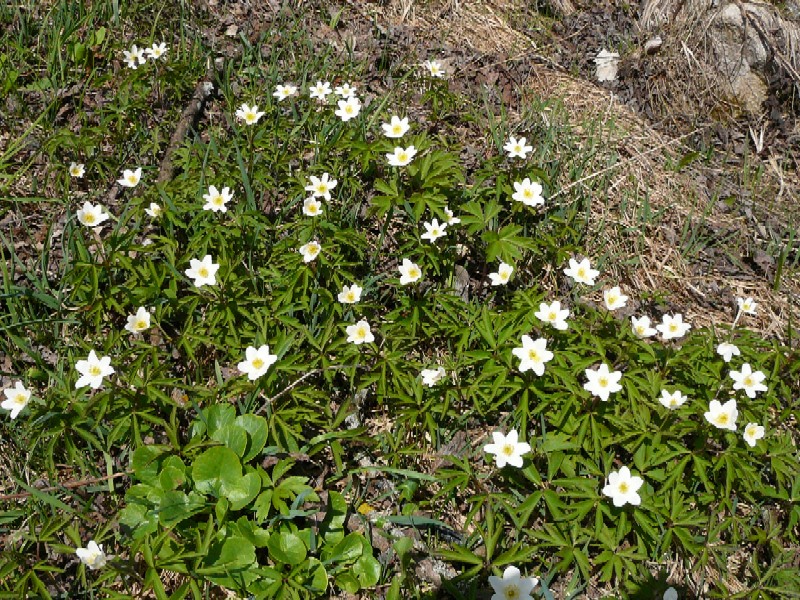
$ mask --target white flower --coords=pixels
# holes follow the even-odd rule
[[[670,587],[664,592],[663,596],[663,600],[678,600],[678,597],[679,599],[678,593],[674,587]]]
[[[150,59],[156,60],[160,58],[165,55],[168,49],[167,45],[163,42],[159,44],[154,42],[151,47],[144,49]]]
[[[412,145],[404,149],[401,147],[395,147],[393,153],[386,153],[385,155],[390,166],[395,166],[399,167],[408,165],[413,159],[417,152],[416,148]]]
[[[510,136],[509,140],[504,147],[510,159],[516,157],[525,159],[528,153],[532,151],[533,147],[529,145],[526,145],[526,138],[522,137],[518,139],[512,136]]]
[[[319,178],[315,176],[309,176],[309,182],[304,189],[312,193],[314,197],[324,197],[326,201],[331,201],[331,192],[336,186],[338,182],[336,179],[329,179],[329,174],[326,172]]]
[[[297,91],[297,87],[291,84],[283,85],[280,84],[276,86],[275,92],[271,95],[276,98],[277,98],[279,102],[294,95],[296,95]]]
[[[258,121],[266,112],[258,112],[258,105],[249,106],[243,103],[239,109],[235,112],[237,118],[243,121],[248,125],[252,125],[258,122]]]
[[[313,217],[320,215],[322,211],[322,203],[313,196],[304,199],[302,214]]]
[[[147,309],[143,307],[139,307],[136,313],[127,317],[127,323],[125,327],[126,330],[133,334],[137,334],[149,328],[151,324],[151,319],[150,314]]]
[[[437,383],[446,376],[446,370],[440,366],[436,369],[423,369],[420,374],[422,379],[422,384],[429,387],[433,387]]]
[[[321,246],[316,240],[306,243],[297,250],[302,254],[304,263],[308,263],[312,261],[317,257],[321,250]]]
[[[663,389],[659,401],[663,406],[671,410],[676,409],[685,403],[688,398],[685,396],[678,390],[670,394],[667,390]]]
[[[611,497],[615,507],[621,507],[628,503],[636,506],[640,505],[641,501],[638,491],[643,484],[643,478],[636,476],[632,476],[628,467],[624,466],[617,471],[609,474],[607,485],[603,488],[602,493],[607,496]]]
[[[213,262],[211,255],[205,255],[202,260],[190,259],[190,268],[185,271],[187,277],[194,279],[194,284],[197,288],[206,285],[216,285],[216,273],[219,268],[219,264]]]
[[[339,100],[337,103],[338,109],[334,111],[335,115],[341,118],[344,123],[356,117],[360,112],[362,106],[360,101],[356,96],[352,96],[344,100]]]
[[[23,383],[18,381],[13,388],[6,388],[4,392],[6,399],[0,404],[0,408],[10,411],[10,417],[13,421],[27,405],[31,397],[31,391],[27,390]]]
[[[733,356],[739,356],[742,354],[736,345],[726,342],[722,342],[717,346],[716,351],[723,359],[726,363],[731,361]]]
[[[744,389],[749,398],[755,398],[758,392],[768,391],[767,387],[762,383],[765,378],[765,374],[760,371],[753,372],[749,363],[743,364],[740,372],[731,370],[729,374],[734,381],[733,390]]]
[[[677,313],[673,316],[666,314],[662,316],[662,324],[656,326],[656,328],[662,335],[664,341],[675,338],[681,338],[691,327],[691,325],[687,323],[683,323],[682,315],[681,313]]]
[[[738,296],[737,301],[739,312],[754,315],[758,314],[756,312],[757,304],[752,297],[742,298]]]
[[[735,399],[731,399],[723,405],[718,400],[712,400],[709,405],[709,410],[704,415],[707,421],[718,428],[732,431],[736,431],[736,420],[738,416],[738,412]]]
[[[745,426],[743,437],[747,444],[751,447],[755,447],[757,440],[762,439],[765,435],[765,428],[757,423],[749,423]]]
[[[522,181],[513,183],[515,192],[512,196],[513,200],[521,202],[527,206],[535,206],[544,204],[544,199],[542,196],[542,186],[537,182],[533,182],[527,177]]]
[[[489,582],[493,589],[494,593],[490,600],[532,600],[531,593],[533,589],[539,582],[538,578],[523,578],[518,568],[509,565],[503,572],[503,577],[489,576]]]
[[[421,235],[421,239],[427,240],[433,243],[440,237],[446,235],[447,224],[445,223],[440,224],[437,219],[434,218],[431,222],[424,222],[423,225],[426,229],[425,233]]]
[[[569,309],[561,309],[560,301],[554,301],[552,304],[540,303],[539,311],[533,314],[539,319],[550,324],[555,328],[559,330],[566,330],[568,326],[566,319],[569,315]]]
[[[77,211],[77,217],[80,223],[88,227],[99,227],[103,222],[109,218],[108,214],[104,211],[104,207],[100,204],[94,205],[87,201],[82,205],[84,206]]]
[[[80,558],[81,562],[93,570],[99,569],[105,566],[110,557],[105,554],[102,549],[102,545],[98,545],[95,541],[90,541],[85,549],[81,547],[76,549],[76,555]]]
[[[523,346],[512,349],[512,354],[521,360],[519,367],[519,372],[524,372],[532,369],[537,376],[542,376],[545,369],[545,363],[553,359],[554,354],[546,349],[547,339],[541,338],[534,341],[529,335],[523,335],[521,339]]]
[[[245,360],[237,365],[238,370],[244,374],[248,375],[249,381],[254,381],[266,373],[269,367],[277,361],[277,355],[270,354],[269,345],[262,345],[257,349],[252,346],[247,346],[245,354]]]
[[[317,81],[315,86],[309,87],[309,95],[311,99],[317,99],[324,102],[329,94],[331,93],[330,83],[328,82]]]
[[[134,171],[127,169],[126,168],[123,172],[122,178],[116,181],[122,186],[125,187],[133,188],[137,186],[141,178],[142,170],[140,166]]]
[[[408,117],[400,119],[397,115],[393,115],[391,118],[389,123],[383,123],[382,128],[385,136],[389,138],[399,138],[403,137],[410,127]]]
[[[155,203],[151,203],[148,208],[145,209],[145,213],[152,218],[159,218],[163,213],[163,209],[159,204]]]
[[[516,467],[522,467],[523,463],[522,454],[529,452],[531,448],[529,444],[524,442],[518,442],[518,434],[516,430],[511,430],[507,436],[503,435],[500,431],[492,433],[493,443],[485,445],[483,449],[485,453],[494,454],[497,467],[502,468],[507,464]]]
[[[80,178],[84,176],[85,172],[85,168],[84,164],[80,163],[71,162],[69,169],[69,173],[71,177]]]
[[[610,393],[618,392],[623,388],[619,383],[622,376],[621,371],[610,371],[608,366],[604,363],[596,370],[586,369],[584,373],[589,381],[583,387],[594,396],[598,397],[603,401],[607,401]]]
[[[432,77],[436,77],[440,78],[444,76],[445,72],[440,62],[435,60],[427,60],[422,63],[422,65],[428,72]]]
[[[450,207],[446,207],[443,209],[447,218],[446,223],[448,225],[453,225],[458,224],[461,222],[460,218],[454,216],[454,212],[448,208]]]
[[[501,262],[497,272],[489,273],[488,275],[491,281],[492,286],[504,285],[507,284],[514,270],[514,267],[504,262]]]
[[[129,68],[136,70],[138,65],[146,63],[145,49],[140,49],[134,44],[129,51],[123,49],[124,60]]]
[[[342,85],[335,88],[335,94],[341,97],[346,99],[355,96],[356,91],[356,87],[349,84],[350,83],[346,83]]]
[[[404,285],[418,281],[421,278],[422,274],[419,266],[407,259],[403,259],[402,265],[398,267],[401,276],[400,279],[400,284]]]
[[[338,295],[338,302],[345,304],[353,304],[359,302],[362,294],[363,288],[355,283],[350,286],[343,286],[342,291]]]
[[[651,327],[651,320],[647,315],[637,319],[634,315],[631,318],[633,330],[636,336],[643,338],[650,337],[656,334],[657,330]]]
[[[232,199],[233,195],[229,187],[224,187],[221,191],[215,186],[211,185],[208,189],[208,193],[203,195],[203,199],[207,202],[203,207],[204,210],[210,210],[214,212],[218,212],[227,213],[227,208],[226,203]]]
[[[102,385],[104,377],[112,374],[116,371],[110,365],[111,358],[108,355],[98,359],[94,350],[91,350],[86,360],[77,360],[75,368],[82,375],[76,382],[75,387],[78,389],[89,386],[93,389],[97,389]]]
[[[571,258],[569,260],[569,267],[563,270],[564,274],[576,281],[588,285],[595,285],[595,277],[599,276],[599,271],[591,268],[590,262],[588,258],[584,258],[579,264],[575,259]]]
[[[347,342],[351,342],[357,345],[365,343],[370,343],[374,341],[374,335],[371,333],[370,326],[366,320],[362,319],[357,323],[346,328],[347,338]]]
[[[618,53],[612,52],[602,49],[594,60],[596,67],[596,76],[599,82],[610,81],[615,81],[617,74],[619,57]]]
[[[627,295],[622,294],[619,287],[617,286],[604,291],[604,300],[606,308],[612,311],[625,306],[628,299]]]

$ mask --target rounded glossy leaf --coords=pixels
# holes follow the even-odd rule
[[[277,532],[271,536],[268,544],[268,548],[270,556],[275,561],[291,565],[297,565],[305,560],[307,553],[305,545],[299,537],[288,532]]]
[[[234,451],[239,457],[243,457],[248,441],[248,435],[246,429],[234,424],[226,424],[215,431],[211,436],[211,438],[222,443],[227,447]]]
[[[361,587],[367,588],[376,585],[380,578],[381,566],[378,560],[370,554],[365,553],[360,556],[353,566],[352,570],[354,575],[358,578]]]
[[[214,447],[207,450],[196,459],[192,466],[192,476],[196,488],[199,492],[218,496],[222,495],[222,489],[225,484],[235,486],[242,477],[242,468],[237,455],[227,447]]]
[[[236,418],[235,424],[246,430],[249,436],[247,447],[243,456],[242,461],[247,462],[256,457],[265,446],[268,436],[268,425],[265,418],[257,415],[246,414],[248,415],[242,415]]]

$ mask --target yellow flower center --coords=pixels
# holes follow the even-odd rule
[[[670,407],[676,407],[677,405],[677,400],[673,397],[669,400]]]
[[[350,105],[346,105],[344,109],[347,114],[352,114],[353,110],[354,110],[352,106]]]
[[[674,332],[678,330],[678,326],[675,324],[673,323],[669,325],[669,330],[670,332]]]
[[[630,489],[628,483],[624,482],[619,483],[619,488],[618,488],[620,493],[624,494],[628,493],[629,489]]]
[[[581,267],[581,268],[578,269],[577,273],[580,278],[584,278],[586,277],[586,273],[585,269]]]
[[[393,134],[398,135],[400,135],[402,132],[402,126],[398,124],[395,124],[392,128],[392,130]]]
[[[141,319],[136,321],[135,325],[135,329],[140,330],[146,329],[148,326],[147,320]]]
[[[514,449],[515,451],[514,445],[510,444],[504,444],[501,450],[501,453],[506,456],[512,456],[514,453]]]
[[[209,276],[209,272],[207,268],[205,267],[200,267],[197,272],[202,278],[206,278]]]
[[[26,403],[27,399],[25,395],[20,393],[20,394],[15,395],[12,401],[18,405],[22,405]]]
[[[616,304],[619,298],[615,295],[609,295],[608,297],[608,301],[610,305]]]
[[[399,152],[398,159],[401,162],[407,162],[408,160],[408,154],[404,152],[400,153]]]
[[[359,338],[365,338],[367,334],[366,328],[363,326],[359,326],[356,331],[356,336]]]
[[[728,424],[729,419],[729,415],[726,413],[722,413],[715,418],[715,423],[718,425],[723,426]]]
[[[222,195],[217,195],[212,198],[212,203],[216,206],[220,206],[224,205],[224,199]]]
[[[345,297],[348,302],[355,302],[356,300],[355,293],[352,291],[350,291],[346,293]]]
[[[80,169],[77,167],[75,167],[70,170],[70,171],[73,176],[76,176],[80,174]]]
[[[518,153],[522,152],[522,146],[518,144],[514,146],[514,152]]]
[[[536,350],[534,349],[530,349],[528,353],[529,360],[536,362],[540,361],[539,360],[539,356]]]
[[[96,365],[92,365],[89,369],[89,374],[94,377],[99,376],[101,375],[101,371],[100,367]]]
[[[640,325],[639,324],[636,328],[636,332],[641,335],[642,334],[643,334],[645,329],[644,326]]]
[[[84,221],[87,223],[94,223],[96,219],[95,218],[94,214],[90,213],[85,213],[84,216]]]
[[[530,198],[534,195],[533,194],[532,190],[529,189],[525,189],[523,193],[524,197],[526,198]]]
[[[607,387],[609,382],[607,378],[603,377],[601,377],[598,382],[601,388],[602,387]]]
[[[323,194],[327,193],[328,190],[327,185],[323,184],[319,184],[316,189],[318,193]]]
[[[413,279],[419,277],[420,273],[421,272],[417,269],[412,267],[408,271],[408,277]]]
[[[548,320],[553,321],[555,321],[557,317],[555,311],[552,311],[548,313]]]
[[[127,177],[127,181],[131,184],[134,185],[137,183],[137,179],[135,175],[133,174],[132,174]]]
[[[751,377],[750,376],[746,376],[743,381],[743,385],[746,387],[750,387],[754,385],[754,383]]]
[[[252,362],[252,364],[253,368],[257,369],[261,369],[264,365],[264,361],[260,358],[255,358]]]

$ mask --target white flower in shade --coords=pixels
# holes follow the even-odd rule
[[[69,169],[69,173],[71,177],[78,178],[82,178],[85,173],[85,168],[84,164],[80,163],[71,162]]]
[[[78,221],[82,224],[88,227],[99,227],[103,222],[109,218],[102,205],[99,204],[95,205],[87,201],[77,212]]]
[[[608,482],[602,491],[603,495],[611,497],[615,507],[621,507],[629,503],[635,506],[640,505],[641,501],[638,491],[643,484],[643,478],[636,476],[632,476],[628,467],[624,466],[616,472],[609,473]]]
[[[276,98],[279,102],[285,99],[297,94],[297,87],[293,85],[289,84],[284,85],[280,84],[276,86],[275,90],[272,95]]]
[[[140,49],[135,43],[128,52],[128,50],[123,50],[124,61],[128,67],[135,70],[140,65],[146,63],[145,48]]]
[[[10,417],[13,421],[27,405],[31,397],[31,392],[27,390],[23,383],[18,381],[13,388],[6,388],[4,392],[6,399],[0,404],[0,408],[10,411]]]
[[[594,61],[596,65],[596,77],[599,82],[610,81],[614,81],[617,76],[618,64],[620,55],[615,52],[610,52],[603,48],[597,55]]]
[[[110,557],[106,555],[102,549],[102,545],[98,545],[95,541],[90,541],[85,549],[81,547],[76,549],[76,555],[80,558],[81,562],[93,570],[99,569],[104,567]]]
[[[765,374],[760,371],[753,372],[749,363],[743,364],[740,372],[731,370],[729,374],[734,381],[733,388],[735,390],[743,389],[749,398],[755,398],[758,392],[768,391],[767,387],[762,383],[765,379]]]
[[[494,593],[490,600],[532,600],[531,594],[533,589],[539,582],[538,578],[526,578],[522,577],[519,569],[513,566],[508,566],[503,573],[503,577],[489,576],[489,583],[493,589]]]
[[[523,346],[512,349],[512,354],[521,360],[519,367],[519,371],[524,372],[532,369],[537,376],[542,376],[545,369],[545,364],[553,358],[554,354],[546,349],[547,339],[541,338],[534,341],[529,335],[523,335],[521,339]]]
[[[151,324],[151,319],[149,311],[143,307],[139,307],[136,313],[127,317],[127,323],[125,327],[126,330],[133,334],[137,334],[149,328]]]
[[[757,423],[748,423],[744,429],[743,438],[750,447],[755,447],[757,440],[762,439],[765,435],[765,428]]]
[[[389,138],[399,138],[403,137],[410,127],[408,117],[400,118],[396,115],[391,116],[390,123],[383,123],[382,128],[385,136]]]
[[[679,598],[677,590],[673,587],[669,587],[663,594],[663,600],[678,600]]]
[[[321,250],[321,246],[316,240],[306,243],[297,250],[302,254],[304,263],[308,263],[314,260],[319,254]]]
[[[535,206],[544,204],[544,199],[542,196],[542,186],[537,182],[531,182],[530,178],[526,178],[520,182],[514,182],[513,185],[515,192],[512,196],[513,200],[521,202],[527,206]]]
[[[403,259],[402,263],[398,268],[401,276],[400,279],[400,284],[404,285],[418,281],[421,277],[422,273],[418,265],[407,259]]]
[[[509,159],[517,157],[522,159],[526,158],[527,154],[533,150],[532,146],[526,144],[527,141],[525,137],[517,138],[511,136],[503,148],[508,154]]]
[[[78,389],[89,386],[93,389],[99,388],[103,382],[103,378],[112,374],[116,371],[110,365],[111,358],[108,356],[98,358],[94,350],[91,350],[86,360],[78,360],[75,367],[81,376],[76,382],[75,387]]]
[[[712,400],[709,405],[709,410],[704,415],[707,421],[718,428],[732,431],[736,431],[736,420],[738,417],[738,411],[735,398],[730,400],[723,404],[716,400]]]
[[[163,209],[159,204],[155,203],[151,203],[148,208],[145,209],[145,213],[152,218],[157,218],[161,217],[163,213]]]
[[[507,284],[514,270],[514,267],[504,262],[501,262],[497,272],[489,273],[488,275],[491,281],[491,286],[505,285]]]
[[[311,99],[317,99],[321,101],[326,101],[327,97],[331,92],[330,82],[317,81],[315,86],[309,87],[309,95]]]
[[[529,452],[531,448],[529,444],[524,442],[518,442],[518,434],[516,430],[511,430],[506,436],[500,432],[494,432],[492,435],[494,443],[486,444],[483,449],[485,453],[494,454],[497,467],[502,468],[507,464],[516,467],[522,467],[523,463],[522,454]]]
[[[656,329],[651,327],[651,319],[647,316],[643,316],[639,318],[632,316],[631,318],[633,331],[636,336],[642,338],[651,337],[658,333]]]
[[[304,189],[312,193],[314,197],[322,197],[327,201],[331,201],[331,192],[336,186],[338,182],[336,179],[330,179],[328,173],[326,172],[319,178],[313,175],[309,176],[309,182]]]
[[[422,379],[422,384],[429,387],[432,387],[445,377],[446,373],[445,369],[440,366],[435,369],[423,369],[420,374]]]
[[[194,284],[197,288],[206,285],[216,285],[216,273],[219,268],[219,264],[213,262],[211,255],[205,255],[202,260],[190,259],[190,268],[185,271],[187,277],[194,279]]]
[[[726,342],[722,342],[717,346],[716,351],[723,359],[726,363],[731,361],[733,356],[739,356],[742,354],[736,345]]]
[[[235,113],[237,118],[243,121],[247,125],[253,125],[258,122],[261,117],[264,116],[265,112],[258,112],[258,105],[249,106],[243,103]]]
[[[688,398],[678,390],[672,393],[670,393],[665,389],[661,391],[661,396],[658,401],[665,407],[672,410],[676,409],[685,403]]]
[[[604,302],[607,309],[612,311],[625,306],[628,299],[627,295],[622,294],[619,287],[617,286],[604,291]]]
[[[739,312],[754,315],[756,315],[757,304],[752,297],[742,298],[738,296],[737,301]]]
[[[454,212],[448,208],[450,207],[446,207],[443,209],[447,218],[446,223],[448,225],[453,225],[458,224],[461,222],[460,218],[454,216]]]
[[[338,302],[345,304],[353,304],[359,302],[362,294],[363,288],[355,283],[350,286],[343,286],[342,291],[338,295]]]
[[[166,55],[168,49],[167,44],[163,42],[159,44],[154,42],[150,47],[145,49],[145,52],[150,59],[156,60]]]
[[[215,186],[211,185],[208,189],[208,193],[203,195],[203,199],[207,202],[203,207],[204,210],[210,210],[214,212],[218,212],[227,213],[227,208],[226,203],[232,199],[233,195],[229,187],[224,187],[221,191]]]
[[[356,87],[348,83],[342,85],[335,88],[335,94],[343,98],[349,98],[355,96],[356,92]]]
[[[337,103],[338,108],[333,112],[336,116],[340,117],[343,122],[346,122],[358,116],[362,107],[360,100],[355,96],[351,96],[346,99],[340,100]]]
[[[247,375],[250,381],[254,381],[266,373],[270,366],[277,361],[277,355],[270,354],[269,345],[262,345],[257,349],[251,345],[247,347],[245,353],[245,360],[238,363],[237,367],[240,372]]]
[[[312,217],[319,216],[322,212],[322,203],[314,197],[312,196],[305,199],[303,205],[302,213],[306,215]]]
[[[691,327],[691,325],[683,322],[682,315],[681,313],[677,313],[673,316],[666,314],[662,316],[662,324],[657,325],[656,328],[662,335],[662,336],[665,341],[670,339],[683,337]]]
[[[422,63],[422,65],[428,72],[432,77],[442,78],[444,76],[445,72],[440,62],[436,60],[427,60]]]
[[[622,376],[621,371],[610,371],[608,366],[604,363],[596,370],[586,369],[584,373],[589,381],[583,387],[594,396],[598,397],[603,401],[607,401],[610,393],[618,392],[623,388],[619,383]]]
[[[133,188],[137,186],[140,181],[142,172],[141,166],[135,170],[125,169],[123,172],[122,178],[116,181],[123,187]]]
[[[549,305],[545,303],[540,303],[539,311],[534,314],[537,318],[544,322],[551,324],[555,328],[559,330],[566,330],[568,326],[566,319],[569,315],[569,309],[561,309],[561,305],[560,301],[555,301]]]
[[[371,331],[369,323],[363,319],[353,325],[351,325],[346,328],[347,338],[347,342],[351,342],[357,345],[373,342],[375,338]]]
[[[421,239],[427,240],[431,243],[433,243],[439,238],[446,235],[447,224],[445,223],[440,224],[437,219],[434,218],[431,222],[424,222],[423,225],[426,229],[425,233],[421,235]]]
[[[588,258],[584,258],[581,262],[577,262],[574,258],[569,258],[569,267],[563,270],[564,274],[576,281],[588,285],[595,285],[595,278],[599,275],[599,271],[591,268],[590,262]]]
[[[417,152],[416,148],[412,145],[406,148],[396,147],[392,153],[386,153],[385,155],[390,166],[395,166],[399,167],[408,165],[413,159]]]

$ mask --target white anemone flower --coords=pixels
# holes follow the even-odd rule
[[[99,204],[95,205],[87,201],[83,205],[77,212],[78,221],[85,226],[95,228],[101,226],[103,222],[107,220],[109,216],[105,211],[103,206]]]
[[[444,77],[445,71],[440,62],[436,60],[427,60],[422,63],[422,65],[428,72],[430,76],[440,78]]]
[[[210,255],[205,255],[202,260],[190,259],[190,268],[185,271],[187,277],[194,279],[194,284],[197,288],[206,285],[216,285],[216,273],[219,268],[219,264],[215,263]]]
[[[302,254],[304,263],[308,263],[314,260],[319,254],[321,250],[321,246],[316,240],[306,243],[297,250]]]
[[[514,182],[513,185],[515,192],[512,196],[513,200],[521,202],[527,206],[535,206],[544,204],[544,199],[542,195],[543,188],[538,182],[532,181],[527,177],[520,182]]]
[[[631,476],[631,472],[627,466],[623,466],[617,472],[613,472],[609,474],[607,485],[602,490],[603,495],[611,497],[613,503],[615,507],[621,507],[629,503],[635,506],[640,505],[641,501],[638,491],[643,484],[643,478],[636,476]]]
[[[338,295],[338,301],[343,304],[353,304],[359,302],[362,294],[363,288],[355,283],[350,286],[343,286],[342,291]]]
[[[757,304],[752,297],[742,298],[738,296],[737,301],[739,312],[752,315],[756,315]]]
[[[431,243],[435,243],[437,239],[446,235],[447,223],[442,223],[440,224],[438,220],[434,218],[431,222],[424,222],[423,225],[426,229],[425,233],[421,235],[421,239],[427,240]]]
[[[338,86],[334,89],[335,94],[345,99],[355,96],[356,92],[356,87],[349,83],[345,83],[340,86]]]
[[[358,116],[362,107],[360,100],[355,96],[351,96],[346,99],[340,100],[337,103],[338,108],[333,113],[340,118],[344,123]]]
[[[151,317],[149,311],[144,307],[138,307],[137,312],[133,315],[129,315],[127,318],[127,322],[125,329],[132,334],[138,334],[148,329],[151,325]]]
[[[289,84],[284,85],[279,83],[272,95],[280,102],[288,98],[297,94],[297,87],[293,85]]]
[[[412,145],[406,148],[395,147],[393,153],[386,153],[385,155],[390,166],[402,167],[408,165],[414,158],[417,152],[416,147]]]
[[[241,120],[247,125],[255,125],[265,113],[264,111],[259,112],[257,105],[250,106],[244,103],[236,110],[236,117]]]
[[[533,600],[532,595],[532,590],[539,582],[538,578],[533,577],[531,578],[522,577],[519,569],[513,566],[509,566],[504,570],[502,578],[495,576],[489,576],[489,582],[494,592],[490,600]]]
[[[604,302],[607,309],[612,311],[626,306],[627,301],[629,297],[623,294],[618,286],[616,286],[604,291]]]
[[[591,268],[590,262],[588,258],[584,258],[582,261],[578,262],[573,258],[569,258],[569,267],[563,270],[564,274],[571,278],[576,282],[582,283],[586,285],[595,285],[595,278],[599,275],[599,271]]]
[[[709,405],[709,410],[704,415],[707,421],[718,428],[732,431],[736,431],[736,421],[738,417],[738,411],[735,398],[730,400],[723,404],[716,400],[712,400]]]
[[[326,81],[317,81],[315,85],[309,88],[309,95],[311,99],[316,99],[323,102],[326,101],[328,95],[331,94],[331,90],[330,83]]]
[[[393,115],[388,123],[382,123],[382,128],[385,136],[389,138],[401,138],[407,133],[410,127],[408,117],[401,118],[396,115]]]
[[[733,388],[735,390],[743,389],[749,398],[755,398],[758,392],[763,392],[769,389],[762,383],[766,377],[764,373],[760,371],[753,371],[749,363],[745,363],[739,372],[731,370],[729,374],[734,381]]]
[[[445,377],[446,373],[445,369],[440,366],[435,369],[423,369],[420,374],[422,380],[422,384],[428,387],[432,387],[435,385]]]
[[[765,435],[765,428],[757,423],[748,423],[744,430],[743,437],[746,443],[751,447],[755,447],[757,440],[762,439]]]
[[[314,217],[319,216],[322,212],[322,203],[318,199],[312,196],[305,199],[303,205],[302,211],[304,215]]]
[[[83,564],[87,566],[92,570],[96,570],[104,567],[111,556],[106,555],[102,548],[102,545],[98,545],[95,541],[90,541],[85,548],[81,547],[76,549],[76,553]]]
[[[203,199],[207,202],[203,207],[204,210],[210,210],[215,212],[227,213],[227,208],[226,204],[232,199],[233,195],[229,187],[224,187],[221,191],[215,186],[211,185],[208,189],[208,193],[203,195]]]
[[[656,328],[662,335],[663,340],[666,341],[670,339],[683,337],[688,332],[692,325],[683,322],[682,313],[677,313],[673,316],[668,314],[662,315],[662,323],[656,326]]]
[[[17,381],[13,387],[4,389],[6,399],[0,404],[0,408],[10,411],[9,417],[14,420],[27,405],[31,397],[31,391],[26,388],[22,382]]]
[[[483,447],[484,452],[495,455],[496,466],[501,469],[507,464],[519,468],[523,467],[523,460],[522,455],[530,451],[532,447],[527,443],[518,441],[518,434],[516,430],[511,430],[507,436],[500,432],[492,433],[493,443],[487,444]]]
[[[501,261],[497,272],[488,273],[492,286],[505,285],[507,284],[514,270],[513,266]]]
[[[589,381],[582,386],[594,396],[599,398],[603,401],[607,401],[610,394],[620,391],[622,387],[619,383],[622,376],[621,371],[610,371],[608,365],[603,362],[597,370],[587,369],[583,372]]]
[[[71,177],[78,178],[82,178],[85,173],[85,165],[82,163],[71,162],[69,169],[69,173]]]
[[[240,372],[247,375],[249,380],[253,381],[259,378],[266,373],[270,366],[274,364],[277,360],[277,355],[271,354],[268,345],[263,345],[258,348],[251,346],[247,347],[245,353],[245,360],[238,363],[237,367]]]
[[[512,354],[520,359],[519,371],[524,372],[531,369],[538,376],[542,376],[545,370],[545,363],[549,362],[554,357],[553,353],[546,349],[547,339],[541,338],[534,341],[529,335],[523,335],[521,339],[523,346],[512,349]]]
[[[138,66],[146,63],[145,48],[140,49],[135,43],[130,50],[123,50],[124,61],[129,68],[136,70]]]
[[[417,281],[422,277],[422,273],[418,265],[407,259],[403,259],[402,263],[398,268],[401,276],[400,279],[400,285],[406,285]]]
[[[663,388],[659,401],[663,406],[671,410],[675,410],[684,404],[689,399],[678,390],[671,393],[664,389]]]
[[[304,187],[305,191],[311,192],[314,197],[322,197],[327,201],[331,201],[331,191],[336,187],[338,180],[330,178],[329,174],[326,171],[321,178],[312,175],[308,177],[309,183]]]
[[[347,337],[347,341],[359,345],[365,343],[369,343],[373,342],[375,338],[371,331],[370,324],[365,320],[363,319],[355,324],[351,325],[346,328]]]
[[[651,326],[651,319],[647,316],[643,316],[639,318],[632,316],[631,318],[633,331],[636,336],[640,338],[644,338],[651,337],[657,334],[657,330]]]
[[[568,326],[566,319],[570,314],[568,309],[561,309],[561,305],[560,301],[554,301],[549,305],[546,303],[540,303],[539,311],[534,314],[537,318],[546,323],[548,323],[558,330],[566,330]]]
[[[726,342],[722,342],[717,346],[716,350],[717,354],[721,356],[726,363],[731,361],[733,356],[740,356],[741,353],[738,347],[733,344]]]
[[[167,44],[163,42],[159,44],[159,43],[154,42],[150,47],[145,49],[145,53],[147,54],[149,58],[153,59],[154,61],[165,56],[168,50]]]
[[[78,372],[81,376],[76,382],[75,387],[78,389],[89,386],[93,389],[99,388],[103,382],[103,378],[112,374],[116,371],[110,365],[111,358],[108,356],[98,358],[94,350],[91,350],[86,360],[77,360],[75,367]]]
[[[163,213],[163,209],[159,204],[155,203],[150,203],[149,207],[145,209],[145,213],[152,218],[157,218],[161,217]]]
[[[508,141],[503,148],[507,153],[509,158],[518,158],[525,159],[528,153],[532,151],[534,147],[527,145],[527,141],[525,137],[517,138],[510,136]]]
[[[120,185],[124,187],[133,188],[137,186],[140,181],[143,168],[139,167],[135,170],[125,169],[123,172],[122,178],[116,181]]]

